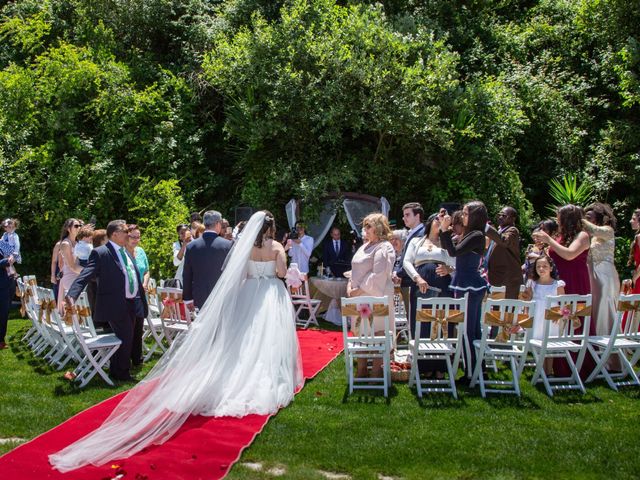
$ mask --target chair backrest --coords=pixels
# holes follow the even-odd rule
[[[616,324],[612,330],[612,337],[614,332],[615,332],[628,338],[640,341],[640,334],[639,330],[640,326],[640,294],[631,294],[629,295],[620,295],[617,305],[617,310],[618,314],[616,320],[617,326]]]
[[[416,324],[413,338],[417,339],[425,336],[433,341],[461,341],[467,316],[467,294],[462,298],[437,297],[425,298],[418,298],[416,309]],[[455,325],[457,331],[454,337],[450,338],[448,328],[449,324]],[[426,331],[427,323],[430,323],[430,332]]]
[[[190,312],[187,311],[183,302],[182,289],[166,287],[158,287],[157,292],[159,303],[161,318],[167,320],[171,323],[185,323],[190,326],[191,320]]]
[[[533,320],[535,315],[536,301],[526,301],[511,299],[488,299],[484,306],[482,314],[483,325],[482,332],[482,342],[485,343],[490,339],[492,328],[497,327],[498,332],[495,338],[491,342],[509,344],[520,344],[527,341],[529,337],[530,331],[533,327]]]
[[[352,322],[352,329],[355,333],[353,338],[357,338],[361,341],[374,341],[376,334],[373,321],[375,317],[384,317],[384,334],[390,342],[392,337],[389,331],[389,301],[388,297],[361,296],[350,298],[343,297],[341,300],[341,307],[343,334],[346,346],[348,334],[348,319],[350,316],[355,324],[355,329]]]
[[[551,325],[552,321],[558,328],[558,333],[557,338],[565,340],[578,341],[582,342],[585,338],[589,336],[589,328],[591,317],[592,296],[590,295],[569,295],[547,296],[545,304],[544,342],[550,336],[555,338],[555,335],[550,335]]]
[[[487,299],[504,299],[506,294],[506,286],[490,286],[489,290],[488,291]]]
[[[57,313],[56,300],[52,289],[36,286],[32,287],[35,292],[35,297],[37,301],[34,307],[35,313],[40,324],[49,327],[53,326],[56,322],[53,316],[54,312]]]
[[[78,316],[78,322],[80,327],[84,332],[89,331],[94,338],[97,335],[96,332],[92,317],[92,314],[86,291],[83,291],[75,302],[77,307],[76,312]]]
[[[309,282],[306,275],[302,274],[301,278],[301,282],[300,286],[296,288],[288,284],[288,289],[292,299],[304,299],[308,300],[311,298]]]
[[[396,320],[401,319],[406,319],[407,315],[404,304],[400,287],[394,287],[394,306],[395,316]]]
[[[157,291],[158,286],[156,280],[150,277],[147,285],[147,289],[146,293],[148,306],[158,309],[160,312],[160,308],[158,300]]]

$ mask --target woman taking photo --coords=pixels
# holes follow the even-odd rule
[[[452,240],[451,221],[450,215],[445,215],[440,223],[440,241],[442,246],[451,257],[455,257],[455,270],[450,286],[457,299],[468,293],[467,310],[467,327],[466,336],[469,343],[470,357],[467,363],[469,376],[474,371],[476,362],[473,341],[480,338],[481,331],[480,326],[482,301],[488,288],[487,282],[481,275],[479,269],[485,247],[485,237],[484,233],[488,218],[487,209],[482,201],[473,201],[463,205],[462,216],[464,234],[455,246]]]

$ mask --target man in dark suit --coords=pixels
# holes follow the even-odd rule
[[[519,295],[519,290],[523,280],[520,253],[520,235],[518,230],[515,226],[517,219],[517,213],[514,208],[507,206],[502,209],[497,216],[498,230],[487,224],[485,235],[491,239],[485,255],[489,283],[493,286],[506,286],[505,299],[517,299]]]
[[[116,380],[131,380],[130,363],[136,318],[145,318],[148,313],[146,297],[142,288],[142,281],[134,260],[127,252],[125,246],[127,238],[127,226],[125,220],[113,220],[106,226],[108,241],[105,245],[93,249],[87,265],[69,289],[65,300],[68,305],[72,305],[91,279],[97,279],[96,306],[92,316],[97,324],[108,324],[122,343],[110,361],[110,376]]]
[[[187,307],[191,310],[202,307],[220,277],[226,257],[232,246],[232,242],[220,236],[222,221],[222,215],[216,211],[206,211],[202,220],[206,229],[202,236],[189,244],[186,249],[184,259],[183,282],[183,299]]]
[[[343,277],[344,272],[351,269],[351,247],[349,243],[341,239],[341,234],[340,229],[336,227],[332,227],[330,233],[330,238],[326,239],[323,244],[323,253],[322,257],[325,269],[328,266],[335,277]]]
[[[407,248],[412,239],[423,237],[425,232],[424,221],[424,211],[420,203],[416,202],[412,202],[404,205],[402,209],[403,211],[403,220],[408,232],[402,251],[401,258],[394,270],[392,276],[395,283],[400,283],[403,301],[407,315],[410,311],[410,288],[413,281],[402,267]]]
[[[12,292],[12,279],[6,270],[13,265],[15,261],[13,254],[6,251],[0,251],[0,350],[6,348],[5,338],[7,330],[11,296]]]

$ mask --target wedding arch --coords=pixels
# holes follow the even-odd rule
[[[350,226],[355,235],[360,237],[362,219],[370,213],[380,212],[389,217],[390,204],[385,197],[379,197],[353,192],[343,192],[327,195],[323,200],[323,207],[317,220],[313,222],[306,222],[306,232],[314,238],[314,248],[320,244],[329,231],[337,215],[338,208],[343,208]],[[300,203],[295,199],[291,199],[285,207],[288,224],[290,229],[294,227],[297,220],[300,216],[299,211]]]

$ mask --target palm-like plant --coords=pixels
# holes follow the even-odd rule
[[[555,203],[547,205],[548,210],[554,214],[558,208],[563,205],[570,204],[585,206],[591,203],[595,200],[595,193],[593,185],[587,181],[578,184],[577,174],[566,174],[560,180],[556,179],[549,180],[550,195]]]

